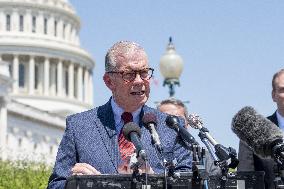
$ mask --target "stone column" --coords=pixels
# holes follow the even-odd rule
[[[7,110],[5,97],[1,96],[3,97],[0,97],[0,159],[6,159],[6,145],[7,127]]]
[[[88,103],[89,101],[89,72],[87,68],[85,68],[84,71],[84,90],[83,88],[84,92],[84,102]]]
[[[32,95],[34,94],[35,77],[35,61],[33,56],[30,56],[29,65],[29,94]]]
[[[93,76],[92,72],[90,72],[89,77],[89,104],[91,104],[92,106],[93,102]]]
[[[49,58],[46,57],[44,63],[44,95],[47,96],[49,95],[49,78],[50,80],[49,75],[50,65]]]
[[[74,43],[75,43],[76,31],[76,30],[75,26],[74,26],[71,32],[71,42]]]
[[[6,19],[5,15],[3,11],[0,11],[0,32],[4,32],[6,29],[6,27],[5,23],[6,23],[5,19]]]
[[[14,55],[13,62],[13,67],[12,65],[13,72],[12,70],[13,80],[14,80],[13,83],[13,93],[16,94],[18,93],[19,83],[19,59],[18,55]]]
[[[74,65],[71,61],[68,68],[68,86],[69,84],[68,88],[69,90],[68,92],[69,98],[73,99],[74,97]]]
[[[82,98],[82,91],[83,93],[82,84],[82,76],[83,78],[82,73],[82,68],[79,64],[79,66],[77,70],[77,83],[78,81],[77,86],[77,97],[79,101],[80,101],[84,100]]]
[[[69,42],[70,42],[70,38],[71,28],[71,24],[70,23],[66,23],[65,34],[65,39]]]
[[[24,20],[24,31],[30,33],[32,32],[32,18],[31,11],[29,10],[27,10]]]
[[[57,95],[61,97],[62,95],[63,97],[63,87],[62,83],[63,79],[62,72],[63,74],[63,64],[62,60],[59,60],[57,64]]]
[[[6,142],[7,130],[7,109],[8,93],[11,83],[12,85],[12,80],[10,77],[10,76],[8,68],[8,63],[6,62],[1,61],[0,64],[0,109],[0,159],[6,159],[6,148],[7,146]]]
[[[61,19],[59,19],[57,25],[57,37],[62,39],[63,37],[63,20]]]
[[[41,11],[37,17],[37,30],[36,31],[41,34],[44,34],[44,17],[42,12]]]
[[[55,21],[53,16],[49,16],[51,17],[48,19],[48,25],[47,23],[48,27],[48,35],[50,36],[54,36],[54,21]]]
[[[13,9],[13,12],[11,16],[11,28],[12,26],[11,30],[15,32],[19,32],[19,15],[17,11],[18,11],[17,9]]]

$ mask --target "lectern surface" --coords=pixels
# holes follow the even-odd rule
[[[132,175],[125,175],[127,174],[119,175],[95,175],[97,176],[90,175],[72,176],[68,178],[66,184],[65,189],[163,189],[167,187],[169,189],[203,189],[205,184],[207,185],[209,189],[217,189],[221,188],[221,181],[220,177],[204,177],[201,181],[194,179],[192,173],[182,173],[178,177],[174,178],[170,177],[165,178],[162,174],[156,174],[148,175],[147,180],[147,186],[145,180],[145,175],[141,176],[140,181],[133,180]],[[228,175],[227,180],[225,184],[225,189],[264,189],[264,183],[263,179],[264,175],[264,172],[238,172],[236,173],[232,173]]]

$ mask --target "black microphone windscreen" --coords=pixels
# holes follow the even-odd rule
[[[131,141],[130,137],[130,133],[133,132],[137,133],[137,134],[140,139],[141,135],[141,130],[139,126],[135,123],[134,122],[130,122],[128,123],[123,126],[123,130],[122,131],[124,136],[127,140]]]
[[[147,124],[151,123],[154,123],[156,126],[157,122],[157,119],[155,114],[153,113],[145,113],[142,119],[142,121],[145,127],[147,128],[149,125]]]
[[[172,115],[168,115],[165,121],[167,126],[171,128],[172,129],[176,130],[177,132],[179,129],[179,121],[177,116]]]
[[[283,139],[283,132],[274,124],[269,120],[256,112],[252,107],[247,106],[243,108],[234,116],[232,120],[232,124],[231,128],[236,135],[250,147],[254,150],[255,153],[263,157],[270,157],[272,152],[271,149],[275,143],[275,142]]]

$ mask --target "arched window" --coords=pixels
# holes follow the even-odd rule
[[[18,145],[21,149],[22,145],[22,138],[19,138],[18,141]]]
[[[74,97],[76,97],[77,99],[78,95],[77,91],[78,85],[78,81],[77,77],[78,73],[76,72],[78,72],[78,68],[74,69]]]
[[[24,17],[25,16],[21,15],[19,17],[19,31],[23,32],[24,30]]]
[[[37,150],[38,146],[38,144],[36,143],[34,143],[33,148],[35,151]]]
[[[63,27],[63,31],[62,35],[63,39],[65,39],[66,25],[64,22]]]
[[[44,18],[44,34],[47,34],[47,27],[48,19],[46,18]]]
[[[58,84],[57,86],[58,82],[58,76],[57,72],[58,72],[57,68],[55,68],[55,89],[57,90],[55,90],[57,94],[58,90]]]
[[[55,19],[54,26],[54,35],[56,38],[57,34],[57,24],[58,26],[57,22],[58,23]]]
[[[13,64],[9,63],[9,71],[10,77],[12,74],[12,65]]]
[[[25,65],[22,63],[20,63],[19,66],[19,87],[20,87],[24,88],[25,86]]]
[[[65,70],[65,75],[64,73],[65,77],[65,94],[68,95],[69,93],[69,75],[68,70]]]
[[[35,80],[34,85],[35,85],[34,87],[37,91],[39,84],[39,65],[37,64],[35,64]]]
[[[35,33],[36,31],[36,16],[33,16],[32,19],[32,32]]]
[[[6,31],[10,31],[11,29],[11,18],[10,14],[7,14],[6,17]]]

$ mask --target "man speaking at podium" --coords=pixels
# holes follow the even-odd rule
[[[141,142],[148,157],[151,170],[148,170],[155,173],[162,173],[164,169],[161,160],[151,142],[151,137],[150,132],[142,125],[142,118],[145,113],[152,113],[156,115],[157,119],[157,129],[165,155],[165,159],[177,162],[176,167],[182,167],[190,170],[192,158],[188,152],[189,151],[176,141],[177,135],[174,130],[168,128],[165,124],[166,115],[145,105],[149,97],[150,89],[150,79],[153,74],[153,69],[149,67],[147,55],[143,48],[134,42],[120,41],[112,46],[108,51],[105,58],[105,73],[103,77],[105,84],[112,91],[112,96],[106,104],[82,113],[75,114],[67,117],[66,122],[66,129],[59,147],[52,175],[50,176],[48,188],[64,188],[67,176],[76,175],[86,175],[132,173],[128,166],[130,157],[134,152],[134,147],[132,143],[127,141],[121,133],[123,126],[128,122],[133,122],[141,128]]]

